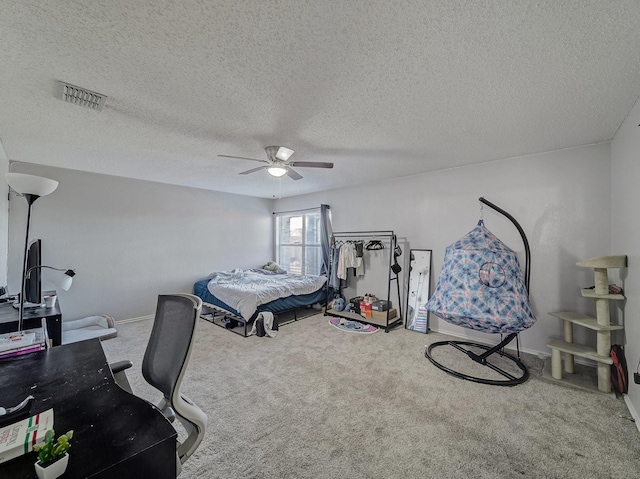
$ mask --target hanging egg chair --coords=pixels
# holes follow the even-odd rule
[[[505,346],[518,338],[518,333],[532,326],[536,320],[529,301],[530,255],[529,244],[521,227],[510,214],[481,197],[480,201],[510,219],[522,236],[526,255],[525,272],[522,274],[516,253],[507,246],[485,227],[482,218],[473,230],[445,249],[443,266],[434,293],[426,304],[427,310],[450,323],[477,331],[505,335],[499,344],[493,347],[471,341],[444,341],[432,343],[424,354],[434,365],[446,372],[459,378],[484,384],[510,386],[520,384],[528,379],[529,371],[520,359],[519,344],[517,357],[503,351]],[[485,366],[498,373],[497,379],[483,375],[470,374],[447,367],[433,357],[433,350],[443,346],[452,347],[465,354],[474,362]],[[501,364],[506,360],[510,367],[506,368]],[[493,360],[499,357],[500,361]]]

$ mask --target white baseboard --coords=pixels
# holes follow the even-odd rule
[[[155,315],[149,315],[145,316],[118,320],[115,321],[116,324],[122,324],[135,322],[144,320],[153,319],[154,319]]]

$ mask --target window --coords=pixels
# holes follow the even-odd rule
[[[292,274],[320,274],[322,262],[321,237],[321,219],[320,208],[308,210],[302,212],[276,213],[276,239],[276,262],[285,270]]]

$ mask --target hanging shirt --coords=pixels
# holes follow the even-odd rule
[[[364,271],[363,258],[356,255],[356,246],[352,243],[345,243],[341,248],[338,275],[339,278],[346,280],[348,268],[356,268],[356,276],[364,276]]]
[[[343,280],[346,279],[346,274],[343,272],[345,271],[344,264],[344,244],[339,247],[338,261],[337,274],[338,278]]]

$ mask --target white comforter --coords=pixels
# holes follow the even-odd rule
[[[236,269],[231,271],[217,272],[210,275],[210,280],[207,286],[209,291],[217,298],[239,312],[244,318],[249,319],[255,312],[258,306],[280,298],[284,298],[293,295],[300,295],[312,293],[320,289],[326,281],[326,276],[306,275],[272,274],[268,272],[259,272],[255,270],[244,270]]]

